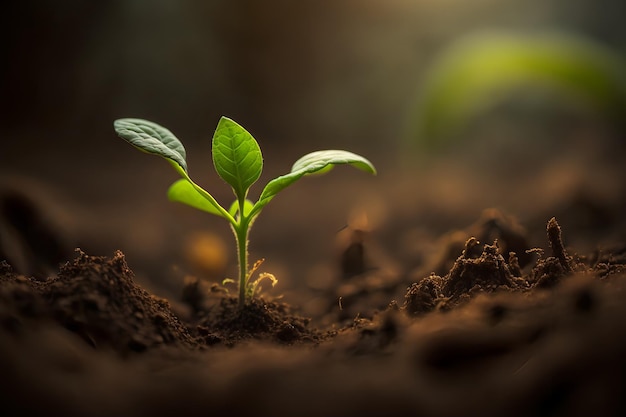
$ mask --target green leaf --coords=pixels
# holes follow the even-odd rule
[[[340,164],[349,164],[357,168],[375,175],[376,171],[372,163],[365,158],[359,155],[343,150],[323,150],[310,153],[302,157],[293,164],[291,173],[302,171],[306,174],[310,174]]]
[[[160,156],[174,162],[187,172],[186,153],[182,144],[171,131],[155,123],[143,119],[127,118],[119,119],[114,122],[114,129],[119,136],[143,152]]]
[[[262,154],[259,145],[249,132],[229,118],[222,117],[219,122],[213,138],[212,149],[214,166],[219,176],[231,186],[238,200],[244,200],[251,185],[257,181],[261,173],[263,165]]]
[[[344,164],[348,164],[357,168],[375,175],[376,170],[372,163],[362,156],[347,151],[339,150],[324,150],[310,153],[297,160],[293,165],[290,173],[279,177],[271,181],[266,185],[252,211],[255,214],[259,211],[273,199],[275,195],[304,176],[315,173],[323,173],[328,171],[335,165]]]
[[[170,200],[175,202],[179,202],[200,210],[222,217],[225,217],[211,201],[204,197],[202,193],[196,189],[192,183],[188,180],[183,178],[175,182],[169,187],[167,195]]]

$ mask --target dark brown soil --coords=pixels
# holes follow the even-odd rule
[[[342,415],[531,416],[624,415],[626,411],[626,302],[625,252],[594,254],[584,257],[571,256],[563,245],[561,228],[553,217],[547,224],[547,239],[551,253],[524,247],[523,239],[511,239],[511,225],[499,214],[479,223],[493,231],[494,217],[499,218],[498,235],[481,233],[494,239],[485,244],[470,236],[446,274],[423,276],[408,287],[396,279],[374,285],[372,280],[356,279],[366,273],[340,263],[344,283],[353,289],[337,307],[313,319],[303,317],[285,302],[256,297],[242,309],[222,286],[190,279],[173,305],[139,287],[120,250],[112,258],[88,255],[80,251],[51,278],[39,279],[16,274],[7,262],[0,263],[0,367],[2,374],[2,415],[55,414],[68,416],[91,415],[155,416],[160,415]],[[371,306],[373,293],[392,294],[396,289],[404,293],[403,299],[388,298],[385,306]],[[347,318],[345,310],[363,312]],[[336,288],[327,297],[336,301]]]

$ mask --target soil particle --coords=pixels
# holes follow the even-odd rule
[[[1,276],[0,285],[0,326],[12,334],[17,335],[21,332],[22,327],[25,320],[32,320],[44,318],[47,312],[47,306],[43,300],[28,284],[28,279],[13,272],[11,267],[4,261],[0,263]]]
[[[191,308],[192,314],[184,320],[189,328],[195,328],[195,333],[207,346],[220,345],[231,347],[245,340],[267,340],[283,344],[306,343],[318,343],[326,337],[324,333],[310,327],[310,319],[296,315],[292,307],[277,300],[268,300],[257,297],[248,300],[243,307],[239,306],[239,301],[237,297],[230,295],[226,288],[217,284],[210,284],[205,281],[195,278],[188,278],[183,288],[181,300]]]
[[[626,271],[625,264],[626,266],[626,246],[619,246],[602,250],[599,249],[589,257],[588,262],[593,268],[593,270],[599,278],[605,278],[609,276],[622,273]]]
[[[453,308],[479,293],[503,290],[510,291],[522,291],[528,288],[527,282],[523,279],[514,275],[512,271],[520,273],[516,255],[509,255],[509,264],[500,253],[497,241],[492,245],[484,245],[482,252],[479,256],[475,256],[476,249],[481,243],[473,237],[467,240],[463,251],[456,261],[449,273],[443,277],[433,274],[410,286],[407,291],[403,307],[409,315],[420,315],[437,309],[448,310]]]
[[[191,348],[197,345],[183,324],[174,316],[167,301],[149,294],[135,283],[133,273],[128,267],[122,253],[118,251],[112,258],[89,256],[79,250],[77,258],[61,267],[58,276],[43,281],[11,275],[2,280],[3,291],[12,291],[12,299],[18,301],[28,298],[26,305],[35,305],[37,310],[55,320],[65,328],[78,335],[89,345],[96,349],[110,348],[124,355],[134,352],[139,352],[165,345],[177,345]],[[20,291],[22,295],[18,297],[15,291]],[[20,312],[25,308],[18,305]]]
[[[343,279],[347,279],[353,276],[362,274],[367,271],[365,246],[364,244],[366,232],[361,230],[355,229],[357,230],[349,230],[350,234],[349,241],[344,250],[342,251],[339,259],[341,275]]]
[[[209,344],[221,343],[227,346],[231,347],[245,340],[268,340],[283,344],[304,343],[318,343],[325,338],[324,333],[309,327],[310,319],[295,315],[289,305],[276,301],[269,301],[262,298],[254,298],[248,301],[244,306],[240,307],[237,298],[224,293],[215,293],[210,295],[213,303],[205,310],[198,311],[196,315],[192,320],[203,333],[210,335]]]
[[[423,279],[417,283],[412,284],[407,290],[403,307],[408,314],[415,316],[427,313],[436,309],[438,304],[444,297],[441,292],[443,284],[443,278],[432,273],[430,276]]]
[[[562,236],[562,232],[560,227],[554,216],[548,221],[547,230],[548,240],[553,253],[553,256],[557,258],[566,272],[571,272],[572,270],[570,257],[568,256],[563,243]]]
[[[545,259],[540,258],[533,268],[529,279],[534,287],[543,288],[550,288],[555,286],[565,277],[570,275],[576,271],[584,271],[588,269],[584,264],[575,262],[572,257],[568,254],[563,243],[562,235],[562,231],[555,217],[548,220],[547,229],[547,235],[549,244],[553,255]]]
[[[509,289],[516,289],[524,284],[515,278],[510,270],[508,264],[500,253],[497,242],[492,245],[485,245],[481,254],[478,258],[471,258],[467,255],[471,248],[478,245],[476,239],[470,238],[466,244],[466,248],[453,267],[446,279],[442,288],[443,295],[455,300],[475,291],[493,291],[501,287]]]
[[[466,244],[469,238],[475,238],[477,242],[498,242],[501,253],[515,253],[518,258],[517,263],[522,269],[532,261],[532,254],[526,252],[530,247],[526,231],[514,217],[507,215],[496,209],[486,209],[477,220],[465,229],[451,232],[444,236],[439,244],[440,249],[431,257],[432,261],[426,261],[424,266],[416,271],[417,275],[433,272],[442,276],[448,273],[455,263],[459,253],[465,250],[468,257],[479,257],[483,249],[478,245],[468,248]]]

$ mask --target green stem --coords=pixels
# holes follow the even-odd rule
[[[240,209],[239,211],[240,215],[238,223],[233,229],[234,230],[237,243],[239,267],[239,307],[242,309],[246,302],[246,293],[248,269],[248,242],[249,222],[249,218],[242,215],[243,211],[243,202],[240,202]]]

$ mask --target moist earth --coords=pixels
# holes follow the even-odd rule
[[[429,260],[433,273],[419,277],[386,279],[365,266],[363,240],[355,239],[345,249],[337,266],[341,281],[320,291],[329,304],[315,317],[305,317],[285,300],[259,296],[241,308],[226,288],[197,279],[188,279],[178,300],[165,300],[140,287],[120,250],[110,257],[89,255],[80,250],[49,277],[24,276],[5,261],[0,264],[0,353],[3,415],[57,413],[61,415],[125,415],[129,416],[188,415],[428,415],[447,416],[626,415],[626,352],[625,249],[579,255],[566,250],[558,221],[553,217],[546,226],[548,251],[530,247],[522,229],[509,217],[493,211],[466,229],[472,235],[460,246],[453,240],[441,243],[440,255]]]

